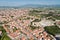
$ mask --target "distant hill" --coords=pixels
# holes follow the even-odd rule
[[[28,4],[26,5],[20,6],[24,8],[25,7],[30,7],[34,8],[43,7],[60,7],[60,5],[45,5],[33,4]]]
[[[18,6],[0,6],[0,8],[38,8],[43,7],[41,8],[46,7],[59,7],[60,9],[60,5],[45,5],[33,4],[26,4],[28,5]]]

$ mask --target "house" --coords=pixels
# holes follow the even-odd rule
[[[31,24],[33,26],[37,26],[35,27],[41,26],[40,23],[41,20],[40,19],[36,19],[32,21]]]
[[[41,22],[34,22],[33,21],[32,26],[37,26],[35,27],[41,26],[40,23]]]

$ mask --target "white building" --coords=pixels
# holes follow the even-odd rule
[[[43,27],[47,26],[51,26],[54,25],[54,21],[50,20],[43,20],[39,22],[33,22],[32,24],[33,26],[37,26],[38,28],[38,26],[42,27],[43,25]]]
[[[43,20],[39,23],[44,27],[46,26],[50,26],[54,25],[54,21],[50,20]]]
[[[60,20],[56,20],[56,24],[60,29]]]

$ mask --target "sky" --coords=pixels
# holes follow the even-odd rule
[[[0,6],[20,6],[30,4],[34,4],[47,5],[55,5],[60,4],[60,0],[0,0]]]

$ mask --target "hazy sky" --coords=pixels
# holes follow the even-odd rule
[[[0,0],[0,6],[20,6],[28,4],[36,4],[49,5],[54,5],[52,4],[56,5],[54,4],[60,4],[60,0]]]

